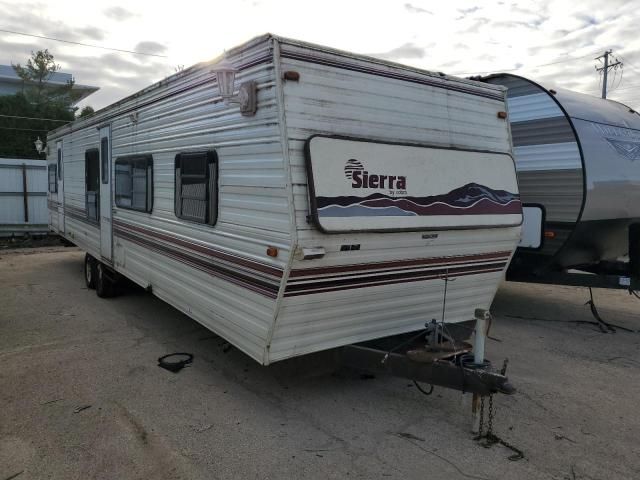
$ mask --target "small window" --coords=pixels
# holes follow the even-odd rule
[[[91,220],[97,221],[99,217],[100,174],[99,170],[100,166],[99,161],[99,150],[95,148],[85,151],[85,177],[86,191],[85,198],[87,217]]]
[[[177,217],[194,222],[214,225],[217,220],[217,155],[213,150],[203,152],[187,152],[176,155],[175,160],[175,213]]]
[[[132,155],[117,158],[115,162],[115,200],[117,206],[130,209],[147,212],[151,212],[152,208],[153,194],[153,160],[151,155]]]
[[[56,193],[57,191],[57,168],[56,164],[49,164],[48,167],[48,176],[49,192],[52,193]]]
[[[105,137],[101,139],[100,152],[101,163],[102,181],[103,184],[109,184],[109,157],[108,138]]]
[[[62,150],[60,147],[57,151],[57,179],[60,180],[62,179]]]

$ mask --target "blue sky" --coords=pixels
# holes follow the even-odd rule
[[[186,66],[218,56],[223,51],[266,31],[360,53],[370,54],[425,69],[467,76],[492,72],[509,71],[549,84],[597,95],[601,88],[594,58],[610,47],[625,64],[624,70],[611,76],[611,98],[640,107],[640,1],[601,0],[463,1],[324,0],[320,3],[289,0],[181,1],[164,4],[156,1],[98,2],[49,0],[45,3],[0,0],[0,28],[120,49],[141,51],[163,55],[167,58],[134,55],[0,32],[0,64],[24,62],[32,50],[47,48],[54,53],[63,70],[74,74],[78,83],[100,86],[101,90],[84,101],[96,108],[101,108],[174,72],[178,65]]]

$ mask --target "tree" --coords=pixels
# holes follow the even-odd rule
[[[65,84],[58,86],[52,86],[49,82],[55,73],[59,71],[61,67],[56,63],[53,55],[46,49],[32,53],[25,66],[18,64],[12,66],[17,75],[23,80],[23,87],[22,92],[28,100],[40,108],[53,103],[70,108],[73,102],[77,98],[73,91],[74,81],[73,79]]]
[[[82,109],[78,115],[77,118],[81,119],[92,115],[95,113],[95,112],[92,106],[86,105],[86,106],[82,108]]]
[[[72,106],[75,99],[73,89],[73,81],[61,86],[52,86],[47,83],[60,68],[55,62],[52,54],[47,49],[33,53],[25,65],[12,65],[16,73],[23,80],[23,90],[14,95],[0,96],[0,157],[29,158],[39,158],[33,144],[39,136],[46,143],[47,132],[55,129],[73,120],[75,110]]]
[[[38,156],[33,143],[39,138],[46,143],[47,132],[55,129],[74,119],[74,113],[66,107],[56,104],[52,104],[38,109],[23,94],[19,93],[15,95],[0,96],[0,112],[3,116],[0,120],[0,157],[17,158],[44,158],[43,154]]]

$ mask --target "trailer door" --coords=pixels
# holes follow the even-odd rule
[[[58,204],[57,209],[58,233],[63,236],[65,232],[64,213],[64,193],[63,170],[63,142],[59,140],[56,144],[57,162],[57,166],[56,170],[57,174],[57,194]]]
[[[100,127],[100,173],[101,177],[100,186],[100,225],[101,257],[108,262],[112,262],[112,192],[111,185],[112,181],[111,176],[111,147],[110,126]]]

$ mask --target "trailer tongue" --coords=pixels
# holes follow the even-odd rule
[[[487,321],[490,317],[488,312],[478,308],[475,313],[477,326],[474,330],[474,346],[449,334],[447,324],[435,323],[427,324],[424,330],[412,336],[399,336],[346,346],[341,351],[342,364],[356,369],[376,373],[384,373],[418,382],[430,384],[432,392],[434,385],[474,394],[474,404],[477,396],[484,397],[495,393],[512,394],[516,391],[506,376],[506,359],[500,371],[494,368],[490,362],[484,358],[484,340],[486,336]]]
[[[418,361],[410,356],[410,352],[398,353],[385,351],[377,348],[360,345],[345,346],[342,354],[345,365],[361,370],[376,372],[385,372],[395,376],[429,384],[484,396],[499,393],[511,394],[515,393],[515,389],[509,382],[505,375],[493,369],[490,363],[486,363],[480,366],[465,362],[465,350],[450,352],[446,358],[435,358],[430,362]]]

